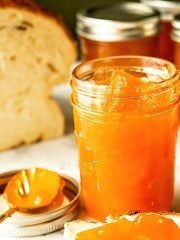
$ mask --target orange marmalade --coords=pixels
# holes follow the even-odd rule
[[[171,25],[174,16],[179,13],[180,13],[180,2],[177,0],[141,0],[141,2],[148,5],[148,6],[153,8],[159,11],[161,16],[160,15],[161,23],[160,34],[159,38],[158,51],[158,57],[169,60],[169,61],[173,61],[173,42],[171,38],[172,24]]]
[[[136,217],[134,221],[128,221],[125,217],[116,222],[103,225],[103,226],[82,232],[77,235],[76,240],[100,240],[98,239],[105,240],[111,240],[109,239],[118,240],[148,240],[180,240],[180,228],[170,219],[154,214],[149,215],[147,214],[141,214]]]
[[[56,173],[46,169],[32,168],[30,169],[21,171],[12,177],[12,178],[8,183],[5,190],[4,195],[8,202],[11,207],[24,211],[32,210],[41,209],[48,207],[52,209],[58,205],[59,207],[62,203],[64,198],[63,193],[64,182],[62,178]],[[29,192],[24,195],[23,182],[26,182],[26,187]]]
[[[179,78],[179,74],[173,64],[167,61],[159,59],[147,57],[125,56],[123,57],[114,57],[101,59],[87,62],[79,66],[74,70],[71,84],[73,89],[72,100],[74,113],[75,129],[79,154],[79,162],[81,177],[81,201],[87,215],[98,219],[102,219],[108,215],[116,215],[132,209],[137,209],[141,211],[156,211],[169,210],[173,196],[174,166],[176,140],[178,127],[179,87],[180,83]]]
[[[156,46],[158,41],[158,37],[156,36],[152,36],[154,37],[147,37],[138,39],[130,40],[124,40],[113,42],[94,41],[81,37],[80,36],[81,48],[83,55],[83,60],[88,60],[105,57],[114,56],[118,56],[130,54],[136,55],[153,56],[157,56],[157,50]]]

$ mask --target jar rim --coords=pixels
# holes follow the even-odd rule
[[[102,68],[100,65],[102,62],[106,67],[111,61],[126,60],[131,62],[139,61],[143,61],[141,62],[145,65],[137,66],[140,69],[145,69],[149,71],[148,73],[150,73],[156,69],[155,66],[160,68],[165,67],[168,72],[167,76],[161,77],[162,81],[158,82],[154,82],[154,86],[156,86],[156,88],[150,90],[144,93],[147,96],[156,94],[160,94],[167,91],[172,88],[176,87],[180,82],[180,77],[179,72],[174,64],[167,60],[162,59],[153,57],[140,56],[128,55],[123,55],[125,56],[120,56],[101,58],[88,61],[82,63],[75,68],[72,73],[73,77],[71,83],[72,88],[78,91],[85,92],[94,96],[108,94],[112,94],[112,85],[99,85],[94,82],[86,81],[88,80],[84,78],[88,75],[86,74],[91,74],[93,67],[98,66]],[[121,88],[117,87],[116,91],[113,91],[113,95],[123,98],[129,97],[136,98],[142,97],[142,93],[140,94],[136,92],[134,88],[129,88],[126,94],[121,94]],[[126,66],[116,65],[119,69],[123,69],[125,67],[130,68],[134,66]],[[144,64],[149,64],[152,63],[152,67],[148,67]],[[84,71],[84,75],[78,73],[82,70]],[[112,67],[111,69],[113,69],[113,65]]]

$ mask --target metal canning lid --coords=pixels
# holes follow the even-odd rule
[[[63,228],[65,222],[71,221],[78,215],[79,211],[79,185],[75,180],[68,176],[63,174],[59,175],[64,178],[65,183],[65,187],[63,191],[65,195],[65,200],[64,198],[63,206],[55,208],[50,210],[33,213],[22,213],[18,212],[13,214],[10,218],[7,218],[4,222],[0,224],[0,236],[9,237],[28,237],[37,236],[49,233]],[[0,211],[4,212],[4,210],[7,210],[8,206],[2,195],[4,189],[7,183],[13,175],[19,171],[15,171],[13,172],[8,172],[0,175],[0,204],[1,208]]]
[[[162,20],[171,21],[173,18],[173,16],[179,13],[180,13],[180,0],[174,0],[176,1],[170,0],[141,0],[141,2],[147,4],[147,5],[152,7],[160,12],[161,12],[161,16]]]
[[[123,2],[125,3],[113,4],[108,4],[90,8],[83,10],[77,14],[77,33],[81,36],[91,40],[100,41],[107,41],[112,42],[125,40],[136,39],[144,37],[156,35],[159,31],[159,22],[160,16],[159,12],[146,5],[141,3],[129,2]]]
[[[173,21],[172,24],[173,28],[172,30],[171,37],[174,41],[179,42],[180,42],[180,14],[179,14],[175,16]]]

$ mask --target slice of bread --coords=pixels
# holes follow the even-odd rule
[[[65,223],[64,230],[63,240],[75,240],[76,235],[81,232],[86,230],[95,228],[103,225],[105,223],[97,222],[91,222],[80,220],[75,220],[77,221],[68,222],[70,223]]]
[[[129,220],[129,221],[133,221],[137,216],[137,214],[133,214],[135,215],[122,215],[122,216],[117,218],[107,217],[106,222],[93,222],[83,221],[79,220],[70,222],[65,224],[64,229],[64,233],[63,240],[75,240],[77,234],[83,231],[95,228],[103,225],[108,223],[112,223],[117,221],[121,219],[121,218],[125,218]],[[163,216],[171,219],[180,227],[180,214],[163,214]]]
[[[46,12],[42,8],[38,6],[31,0],[1,0],[0,3],[0,91],[0,150],[4,150],[18,145],[23,143],[27,144],[37,140],[42,140],[57,137],[62,135],[64,130],[64,117],[62,112],[58,105],[51,97],[52,87],[68,79],[70,72],[70,68],[76,58],[76,52],[75,45],[64,25],[61,20]]]

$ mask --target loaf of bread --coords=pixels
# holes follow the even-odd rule
[[[57,137],[62,135],[64,130],[64,119],[63,114],[57,103],[51,98],[52,87],[63,81],[68,80],[70,72],[70,67],[75,60],[76,56],[75,45],[61,20],[48,13],[31,0],[0,0],[0,151],[17,146],[21,144],[27,144],[35,141]]]

